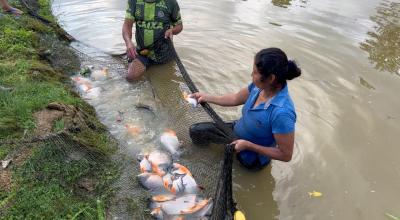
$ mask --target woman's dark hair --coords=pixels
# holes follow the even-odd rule
[[[291,80],[301,75],[301,69],[297,67],[296,61],[288,60],[286,55],[281,49],[277,48],[268,48],[260,51],[256,54],[255,59],[255,64],[257,69],[262,76],[261,80],[263,81],[267,78],[272,74],[274,74],[278,83],[282,85],[286,85],[286,80]]]

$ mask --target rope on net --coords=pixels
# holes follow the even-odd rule
[[[237,210],[236,205],[233,200],[232,191],[232,168],[234,149],[234,145],[229,144],[225,147],[224,158],[220,172],[220,177],[217,184],[217,189],[214,198],[215,204],[212,211],[211,218],[212,220],[229,219],[233,219],[233,213]],[[201,103],[202,106],[207,113],[213,120],[218,128],[222,131],[226,138],[230,142],[234,140],[234,135],[232,130],[215,111],[208,103]],[[171,40],[167,42],[171,45],[174,59],[190,91],[194,93],[199,91],[190,77],[179,57]]]

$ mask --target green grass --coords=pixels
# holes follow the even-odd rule
[[[119,168],[111,160],[108,155],[115,151],[115,143],[110,139],[104,126],[96,119],[94,109],[82,100],[63,82],[68,78],[64,74],[56,71],[47,61],[42,59],[41,53],[48,48],[41,43],[48,43],[52,39],[56,42],[57,32],[25,14],[17,19],[12,16],[5,15],[0,18],[0,87],[10,89],[0,91],[0,139],[19,139],[25,135],[33,135],[37,125],[33,117],[34,113],[46,107],[49,103],[56,102],[75,106],[85,112],[85,116],[83,124],[84,128],[75,132],[73,138],[75,144],[80,143],[79,147],[72,148],[71,143],[54,143],[50,142],[32,147],[34,153],[25,162],[18,165],[12,162],[12,191],[0,190],[0,219],[104,219],[108,201],[113,192],[111,185],[119,175]],[[39,14],[54,22],[50,12],[49,0],[39,0],[40,6]],[[94,181],[94,191],[88,191],[78,186],[83,177]],[[0,159],[5,158],[8,154],[17,149],[12,145],[0,145]],[[64,130],[69,122],[62,118],[53,123],[53,132]],[[70,159],[68,153],[73,151],[81,152],[84,156],[78,160]],[[10,0],[8,2],[21,8],[16,0]]]
[[[11,194],[13,199],[8,198],[8,202],[12,204],[2,216],[0,219],[70,219],[78,213],[82,212],[74,218],[77,219],[97,219],[103,211],[101,200],[106,200],[113,193],[108,187],[114,180],[117,176],[118,171],[117,166],[101,155],[93,154],[89,157],[84,157],[78,160],[69,160],[66,152],[79,151],[77,147],[72,149],[67,145],[61,146],[59,145],[47,144],[37,148],[30,159],[25,164],[14,171],[15,184],[18,186]],[[89,178],[93,180],[95,187],[94,191],[89,193],[81,192],[85,190],[78,187],[78,182],[83,178]]]
[[[0,138],[13,137],[20,137],[24,131],[32,132],[35,127],[35,122],[32,116],[34,112],[44,108],[51,102],[59,102],[67,104],[78,105],[82,101],[72,96],[69,91],[65,90],[64,85],[46,82],[31,82],[28,80],[18,79],[6,85],[13,87],[13,91],[0,93]],[[8,82],[7,78],[4,82]],[[19,84],[14,82],[19,81]]]
[[[64,130],[65,126],[65,123],[63,119],[59,119],[61,120],[57,120],[54,122],[53,129],[54,132],[58,132]]]
[[[48,30],[40,25],[34,20],[28,17],[24,17],[17,20],[10,16],[6,16],[0,20],[0,78],[1,86],[14,89],[11,91],[0,91],[0,138],[14,138],[19,137],[25,132],[32,132],[35,127],[35,123],[32,117],[32,113],[41,109],[51,102],[61,102],[67,104],[78,105],[82,105],[82,101],[76,97],[59,82],[62,77],[60,73],[56,73],[46,62],[38,58],[38,51],[40,50],[39,37],[37,30],[43,31]],[[26,27],[23,24],[31,24]]]
[[[38,1],[40,5],[39,15],[41,15],[42,16],[50,21],[55,22],[55,20],[51,13],[51,6],[49,2],[51,1],[47,0],[38,0]]]

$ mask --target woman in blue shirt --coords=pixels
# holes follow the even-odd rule
[[[223,106],[235,106],[244,104],[242,111],[242,117],[237,121],[231,125],[234,132],[237,138],[234,142],[238,160],[246,167],[252,169],[260,169],[268,165],[271,159],[283,161],[290,161],[292,157],[294,143],[296,115],[294,106],[288,92],[287,80],[293,79],[301,75],[301,71],[294,61],[288,60],[286,54],[281,50],[277,48],[269,48],[259,51],[256,55],[254,61],[252,75],[252,81],[247,88],[244,88],[235,93],[218,96],[209,95],[201,92],[192,94],[199,102],[208,102]],[[209,142],[220,143],[226,142],[223,135],[213,123],[199,123],[191,126],[190,131],[190,136],[195,144],[203,145]]]

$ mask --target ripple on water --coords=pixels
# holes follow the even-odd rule
[[[235,166],[234,188],[237,200],[244,211],[249,213],[249,219],[274,219],[274,214],[283,219],[326,219],[333,215],[338,219],[379,219],[388,207],[398,211],[396,188],[398,168],[396,173],[391,172],[395,165],[387,166],[386,162],[391,160],[396,164],[396,150],[383,152],[385,160],[376,160],[374,153],[376,149],[369,145],[397,147],[386,140],[385,136],[395,137],[398,132],[398,106],[390,94],[396,94],[395,78],[387,79],[383,74],[378,80],[370,75],[382,73],[371,69],[367,59],[357,46],[363,40],[362,48],[370,55],[370,60],[377,68],[400,75],[398,52],[398,21],[398,2],[391,0],[365,0],[362,5],[357,0],[322,1],[307,1],[303,4],[306,8],[296,7],[306,1],[292,0],[287,9],[275,7],[270,1],[234,1],[189,0],[180,2],[185,26],[184,32],[175,38],[179,54],[200,90],[215,93],[233,92],[249,83],[253,56],[261,48],[272,46],[281,47],[292,57],[297,59],[303,70],[302,77],[290,83],[290,91],[298,110],[295,152],[291,163],[273,163],[272,172],[277,182],[269,176],[269,170],[254,174]],[[66,29],[77,33],[85,43],[114,49],[124,46],[120,33],[126,1],[94,1],[65,1],[57,1],[64,5],[56,10]],[[140,116],[125,103],[137,103],[141,88],[125,83],[122,77],[116,77],[110,85],[118,85],[115,94],[109,94],[110,88],[105,88],[103,92],[111,105],[117,106],[130,114]],[[128,138],[124,132],[124,126],[113,123],[117,114],[101,104],[92,100],[94,104],[101,106],[100,116],[127,148],[127,154],[133,158],[135,152],[148,145],[136,146],[135,138]],[[367,101],[378,102],[365,94],[371,94],[371,89],[366,90],[372,85],[387,93],[392,103],[385,105],[389,109],[382,122],[376,112],[385,111],[378,105],[366,105]],[[381,181],[380,191],[371,199],[365,200],[366,192],[372,191],[367,178]],[[320,199],[310,199],[307,192],[320,189],[325,195]],[[150,132],[157,134],[159,128],[147,129],[149,125],[143,124],[145,133]],[[386,135],[377,132],[371,136],[370,129],[378,129]],[[374,136],[367,144],[362,140]],[[72,25],[62,19],[71,19]],[[369,68],[367,74],[361,67]],[[107,57],[98,63],[106,63]],[[283,24],[275,27],[270,23]],[[112,43],[99,42],[94,38]],[[343,196],[344,189],[349,193]],[[257,187],[252,188],[249,183]]]

